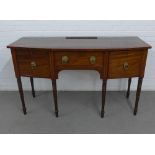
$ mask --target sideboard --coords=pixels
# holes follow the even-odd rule
[[[15,73],[17,80],[20,96],[22,104],[23,113],[26,114],[27,112],[25,104],[23,91],[21,79],[21,76],[30,77],[30,81],[32,89],[32,94],[35,98],[35,94],[33,78],[46,78],[51,79],[53,88],[54,104],[56,117],[58,117],[57,89],[56,83],[56,79],[58,79],[58,73],[62,70],[94,70],[98,71],[103,82],[102,85],[102,98],[101,113],[101,117],[104,117],[104,111],[106,95],[107,79],[128,78],[128,86],[126,96],[128,99],[130,92],[130,87],[132,78],[138,77],[138,82],[136,94],[135,106],[133,112],[134,116],[137,114],[139,98],[140,98],[141,88],[144,75],[148,49],[152,47],[139,38],[137,37],[24,37],[7,46],[11,51],[14,67]]]

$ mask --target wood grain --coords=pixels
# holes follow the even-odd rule
[[[49,50],[43,50],[45,51],[33,49],[16,49],[16,56],[19,72],[21,76],[29,76],[38,77],[42,77],[46,78],[51,77],[50,62],[50,56]],[[32,62],[36,63],[36,66],[33,70],[31,64]]]
[[[143,62],[142,58],[143,52],[137,51],[132,51],[124,53],[125,52],[121,52],[117,51],[119,52],[110,52],[109,59],[109,63],[108,78],[122,78],[133,77],[137,77],[141,75],[141,66],[143,66]],[[128,64],[128,68],[126,71],[124,68],[124,64],[126,63]],[[143,69],[144,71],[144,68]]]
[[[51,49],[96,49],[111,50],[115,50],[113,51],[124,49],[122,50],[137,49],[147,49],[152,47],[139,38],[137,37],[97,37],[97,39],[88,39],[90,38],[82,39],[66,39],[66,37],[24,37],[7,46],[9,48],[24,48]]]
[[[91,50],[86,50],[84,53],[83,50],[59,50],[59,52],[55,52],[54,50],[55,66],[58,67],[65,67],[66,69],[69,68],[73,68],[77,66],[81,66],[82,69],[84,66],[91,67],[103,67],[103,53],[101,51]],[[64,64],[62,64],[62,56],[68,56],[69,60],[68,63]],[[90,59],[91,56],[95,56],[96,58],[96,62],[93,64],[91,64]]]

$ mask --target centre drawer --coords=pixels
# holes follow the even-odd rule
[[[143,59],[142,59],[144,52],[140,51],[115,51],[110,53],[109,54],[109,66],[108,77],[111,78],[120,78],[131,77],[135,77],[140,75],[141,69],[143,65]]]
[[[49,51],[47,50],[24,49],[19,49],[17,50],[16,51],[16,56],[18,68],[19,72],[21,76],[26,76],[43,77],[50,77],[50,60]]]
[[[67,68],[66,67],[70,68],[71,67],[75,68],[82,67],[89,67],[87,68],[92,67],[92,68],[95,67],[103,67],[103,52],[99,51],[87,50],[84,51],[80,50],[65,51],[67,50],[63,51],[60,51],[54,52],[55,61],[55,65],[58,67],[63,67]]]

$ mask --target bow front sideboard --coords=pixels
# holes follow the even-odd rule
[[[62,70],[94,70],[98,71],[103,82],[102,85],[102,96],[101,113],[101,117],[104,117],[104,112],[107,80],[110,79],[124,78],[128,78],[128,86],[126,96],[128,98],[130,93],[130,89],[131,81],[133,77],[138,77],[138,82],[136,95],[135,106],[133,112],[135,116],[138,109],[138,104],[140,96],[142,83],[144,75],[148,49],[152,47],[139,38],[137,37],[24,37],[7,46],[11,51],[14,67],[15,73],[17,80],[21,101],[22,103],[23,113],[26,114],[27,112],[25,104],[23,91],[21,79],[22,76],[26,77],[30,77],[30,81],[32,89],[32,94],[35,98],[35,94],[33,78],[46,78],[51,79],[53,88],[54,104],[56,117],[58,117],[57,89],[56,83],[56,79],[58,79],[58,73]]]

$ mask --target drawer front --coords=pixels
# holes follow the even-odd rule
[[[50,59],[49,52],[45,50],[36,50],[24,49],[20,49],[16,51],[16,57],[19,71],[20,75],[25,76],[43,77],[50,77],[51,73],[50,72]]]
[[[93,68],[98,67],[103,67],[103,53],[100,51],[82,51],[78,50],[80,51],[58,51],[54,53],[55,59],[55,65],[58,67],[63,67],[61,68],[65,67],[66,69],[69,68],[87,67]]]
[[[124,51],[122,52],[111,52],[109,56],[109,66],[108,77],[110,78],[133,77],[139,76],[141,71],[141,65],[143,65],[142,56],[143,56],[143,52],[137,51],[132,51],[128,52]]]

